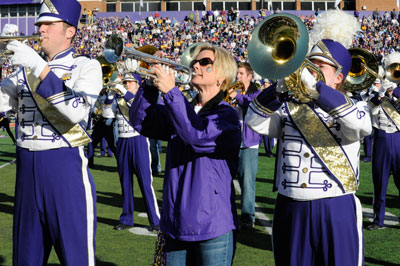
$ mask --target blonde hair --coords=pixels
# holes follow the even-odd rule
[[[206,43],[202,43],[197,46],[193,53],[193,58],[195,59],[199,53],[205,50],[209,50],[214,53],[215,59],[213,65],[216,71],[216,75],[217,79],[220,78],[226,78],[221,85],[220,90],[225,91],[227,90],[236,78],[237,66],[235,61],[233,57],[229,53],[226,49],[213,45]]]

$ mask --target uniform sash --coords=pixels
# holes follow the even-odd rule
[[[400,132],[400,115],[396,108],[393,105],[385,96],[381,104],[383,110],[388,117],[395,125],[398,131],[399,130]]]
[[[78,124],[74,124],[67,120],[56,108],[40,95],[36,93],[36,91],[41,81],[32,74],[30,69],[24,68],[24,75],[27,82],[27,86],[30,91],[35,102],[42,115],[46,118],[51,125],[64,139],[68,144],[72,147],[82,146],[87,144],[92,141],[89,136],[79,123]]]
[[[287,102],[288,111],[292,120],[299,130],[303,137],[308,143],[316,156],[320,159],[323,164],[328,170],[340,183],[344,192],[353,192],[357,190],[357,180],[353,169],[344,151],[324,123],[312,109],[307,104],[298,104]]]
[[[126,121],[129,123],[129,108],[127,104],[127,103],[123,97],[119,98],[117,98],[118,108],[120,111],[120,112]]]

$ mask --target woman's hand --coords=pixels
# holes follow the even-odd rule
[[[168,93],[174,86],[175,88],[175,74],[173,69],[169,69],[168,73],[161,65],[157,64],[152,66],[152,69],[157,77],[153,80],[153,84],[163,93]]]

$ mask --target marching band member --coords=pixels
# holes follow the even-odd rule
[[[166,252],[166,265],[232,265],[235,246],[234,231],[237,227],[237,219],[233,178],[236,174],[238,165],[238,156],[241,139],[240,126],[237,112],[224,101],[224,92],[234,80],[236,73],[236,63],[225,49],[207,44],[201,44],[196,47],[191,65],[196,74],[191,82],[199,91],[198,95],[190,104],[175,84],[174,71],[167,72],[159,64],[152,67],[157,77],[154,81],[155,86],[146,86],[140,89],[130,109],[130,120],[136,130],[147,137],[168,141],[168,145],[163,190],[163,205],[160,224],[162,232],[166,234],[165,248]],[[163,93],[164,105],[156,104],[159,90]]]
[[[88,164],[89,168],[94,168],[94,159],[95,155],[94,153],[96,148],[99,143],[101,144],[102,140],[105,139],[109,149],[114,155],[116,151],[114,127],[115,118],[106,118],[102,115],[102,111],[104,107],[107,98],[106,91],[106,86],[101,91],[99,96],[96,101],[92,110],[91,113],[93,117],[92,121],[93,123],[93,129],[91,135],[92,142],[87,145],[87,152]]]
[[[360,140],[372,132],[369,111],[365,102],[354,102],[340,90],[352,64],[351,56],[343,44],[351,45],[351,40],[345,39],[354,36],[345,29],[350,26],[357,29],[357,23],[352,16],[340,11],[327,11],[318,17],[313,29],[315,36],[323,39],[316,42],[307,57],[322,71],[326,83],[319,81],[306,69],[301,75],[301,82],[309,92],[314,101],[302,103],[295,99],[285,96],[287,88],[282,81],[264,90],[250,105],[246,119],[250,127],[259,133],[278,138],[277,158],[275,172],[275,187],[278,191],[273,222],[273,248],[276,265],[362,265],[363,261],[362,213],[360,202],[355,195],[357,189],[359,176],[359,160]],[[336,31],[330,31],[334,20]],[[335,38],[343,43],[338,42],[327,38]],[[345,28],[342,24],[337,25],[338,21],[344,22]],[[333,36],[332,32],[343,34]]]
[[[254,227],[255,217],[255,201],[256,179],[256,175],[258,168],[258,150],[261,137],[260,135],[249,128],[245,122],[245,117],[250,103],[260,92],[260,91],[252,80],[253,80],[254,72],[249,63],[245,62],[238,62],[237,80],[243,82],[245,90],[245,94],[239,93],[235,90],[230,94],[230,97],[236,99],[238,105],[236,109],[239,113],[239,117],[242,127],[242,141],[239,156],[238,178],[241,189],[241,205],[240,228],[246,230]]]
[[[374,188],[374,198],[373,202],[374,218],[373,222],[365,228],[369,230],[375,230],[383,228],[384,224],[386,197],[386,193],[388,185],[390,174],[393,173],[394,181],[398,190],[400,191],[400,122],[399,105],[396,99],[400,98],[400,89],[397,84],[388,80],[384,80],[379,91],[375,96],[371,98],[369,104],[371,108],[372,124],[374,132],[374,143],[372,151],[372,177]],[[400,62],[400,53],[395,52],[391,54],[386,58],[385,65],[388,66],[393,62]]]
[[[122,191],[123,205],[122,213],[120,217],[120,223],[113,228],[116,230],[124,230],[134,225],[133,177],[133,174],[136,174],[141,192],[143,196],[150,225],[149,230],[151,231],[159,229],[159,220],[160,214],[154,189],[152,185],[153,178],[151,170],[151,159],[149,143],[148,139],[137,132],[129,123],[129,108],[139,88],[142,84],[142,79],[139,74],[127,72],[124,76],[123,80],[127,88],[120,84],[115,85],[118,94],[115,90],[110,90],[105,101],[105,106],[103,109],[103,116],[106,118],[117,118],[118,132],[117,150],[116,154],[118,169]]]
[[[53,245],[62,265],[95,265],[96,201],[96,194],[93,180],[88,168],[83,146],[91,141],[85,130],[90,110],[102,87],[102,73],[100,64],[96,61],[76,54],[71,45],[77,29],[81,8],[77,0],[47,0],[42,2],[39,17],[35,23],[42,37],[41,47],[47,58],[43,59],[39,54],[25,44],[14,40],[7,45],[7,49],[15,52],[11,59],[12,64],[21,66],[14,73],[2,82],[0,93],[0,111],[12,110],[18,113],[17,170],[15,193],[13,236],[13,265],[45,265]]]

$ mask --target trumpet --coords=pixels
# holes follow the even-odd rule
[[[40,43],[43,38],[41,36],[37,35],[33,35],[29,36],[4,36],[0,37],[0,57],[2,58],[6,57],[11,56],[13,55],[13,51],[7,50],[6,47],[8,42],[13,40],[22,41],[26,41],[24,40],[31,41],[29,40],[38,41],[40,45]]]
[[[241,96],[242,95],[245,94],[246,90],[246,89],[242,81],[237,81],[235,82],[229,86],[229,87],[226,91],[226,95],[224,99],[224,100],[232,106],[235,107],[237,106],[237,102],[235,98],[231,98],[230,95],[233,91],[240,91]]]
[[[275,80],[284,78],[285,84],[294,97],[304,103],[311,101],[312,99],[307,89],[302,85],[301,78],[302,70],[309,69],[317,74],[317,80],[325,81],[323,74],[319,68],[306,58],[308,50],[309,37],[307,29],[303,22],[295,15],[283,13],[270,16],[258,25],[254,30],[251,35],[248,47],[248,56],[250,64],[255,71],[264,78],[273,79]]]
[[[135,49],[129,48],[123,45],[122,39],[116,35],[113,35],[109,38],[108,38],[105,44],[104,56],[106,60],[110,63],[115,63],[124,53],[126,57],[134,59],[140,62],[141,64],[147,67],[139,67],[135,72],[139,74],[153,79],[157,77],[153,73],[149,68],[149,65],[154,64],[160,64],[174,69],[176,72],[175,82],[182,85],[189,84],[191,80],[192,76],[192,71],[190,67],[182,64],[179,64],[173,61],[157,57],[153,55],[157,50],[151,49],[152,51],[149,53],[143,52],[139,49]]]

